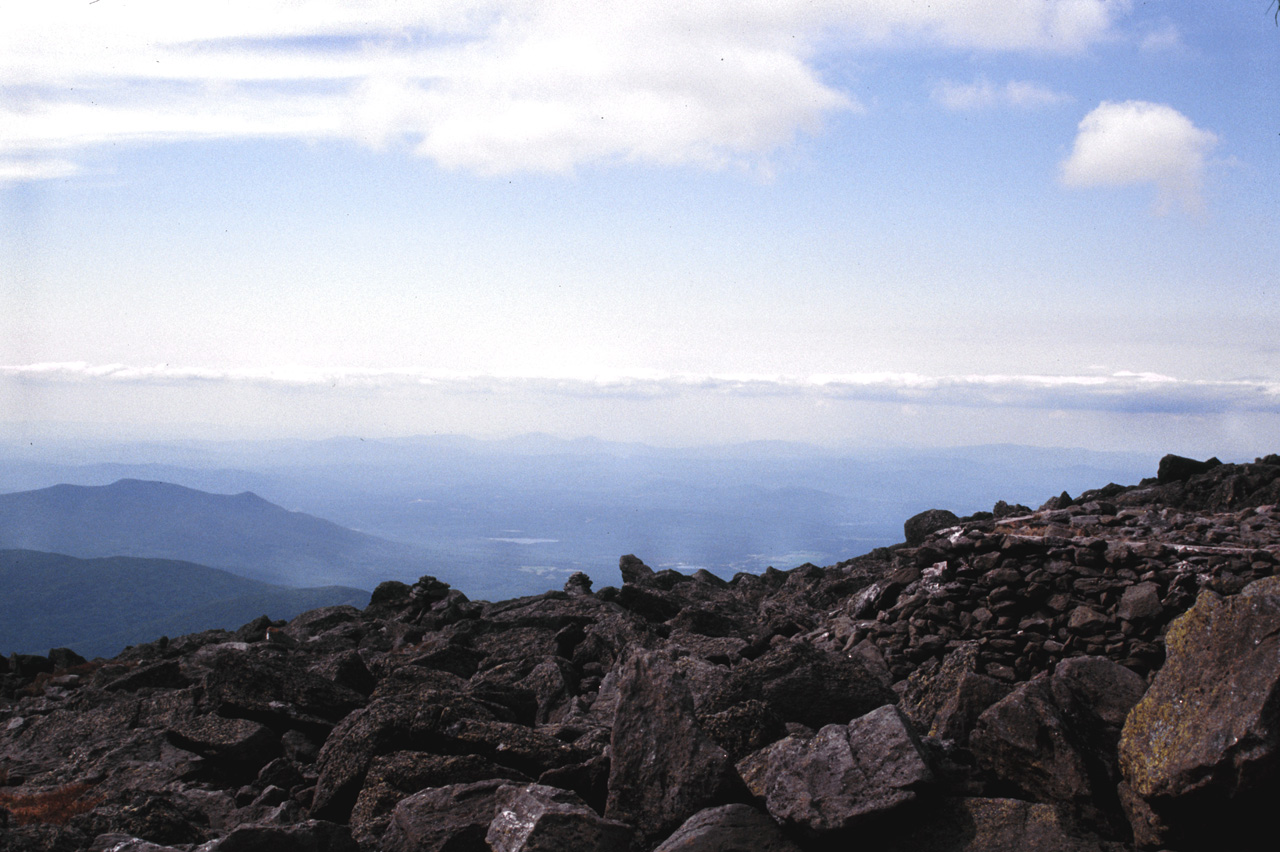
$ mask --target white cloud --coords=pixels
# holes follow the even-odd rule
[[[77,174],[81,169],[76,163],[63,159],[37,158],[22,158],[9,160],[0,159],[0,184],[64,178]]]
[[[703,374],[666,374],[650,371],[627,373],[564,375],[491,375],[422,370],[225,369],[163,365],[148,367],[74,362],[0,366],[0,380],[44,387],[79,383],[146,386],[252,386],[329,394],[372,389],[384,393],[410,393],[418,387],[458,394],[531,394],[544,397],[607,398],[639,400],[705,396],[739,398],[788,397],[811,399],[998,409],[1031,409],[1173,414],[1244,412],[1280,413],[1280,381],[1250,380],[1189,380],[1157,374],[1125,371],[1092,375],[1041,375],[979,374],[934,376],[910,373],[845,374],[802,376]]]
[[[961,83],[945,80],[937,84],[931,92],[932,99],[951,111],[970,111],[1005,106],[1024,108],[1038,108],[1071,101],[1070,95],[1053,91],[1038,84],[1025,81],[1009,81],[1000,87],[985,78],[980,78],[971,83]]]
[[[818,50],[840,51],[871,43],[906,48],[922,44],[983,51],[1073,52],[1110,37],[1114,20],[1129,9],[1127,0],[968,0],[936,4],[905,4],[897,0],[685,0],[637,0],[623,5],[567,0],[457,0],[419,4],[383,0],[295,3],[284,0],[218,0],[188,5],[156,0],[46,0],[6,9],[0,40],[0,156],[5,162],[70,159],[87,146],[216,138],[337,138],[376,146],[402,144],[447,167],[494,173],[527,170],[561,172],[589,163],[628,161],[652,164],[758,165],[801,132],[815,132],[830,113],[859,108],[855,98],[823,79],[814,60]],[[1004,96],[1034,100],[1044,92],[1030,89]],[[25,174],[10,166],[9,181]]]
[[[1207,156],[1219,140],[1214,133],[1197,127],[1185,116],[1170,106],[1140,101],[1128,101],[1123,103],[1103,102],[1081,120],[1071,155],[1061,163],[1061,181],[1069,187],[1117,186],[1150,183],[1157,189],[1156,210],[1166,214],[1176,203],[1189,212],[1202,207],[1201,193]]]
[[[1168,52],[1181,53],[1187,51],[1179,30],[1173,23],[1167,22],[1162,26],[1147,33],[1139,44],[1140,50],[1149,53],[1157,53]]]

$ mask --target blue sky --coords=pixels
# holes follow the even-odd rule
[[[174,3],[103,1],[12,4],[0,13],[0,426],[3,435],[208,436],[547,432],[678,444],[780,438],[849,445],[1011,442],[1246,455],[1276,451],[1280,436],[1280,305],[1274,250],[1280,243],[1280,32],[1265,1],[1185,2],[1078,0],[768,2]]]

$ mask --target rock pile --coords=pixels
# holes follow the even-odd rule
[[[380,585],[367,608],[337,607],[134,647],[112,660],[84,661],[66,650],[0,661],[0,850],[190,851],[534,850],[803,852],[858,847],[903,852],[1269,849],[1280,775],[1280,456],[1245,466],[1166,458],[1154,480],[1053,499],[1038,510],[1004,504],[967,519],[939,510],[907,521],[907,543],[835,565],[721,578],[652,570],[636,557],[622,557],[623,586],[593,591],[589,578],[576,574],[560,592],[495,603],[475,602],[433,579]]]

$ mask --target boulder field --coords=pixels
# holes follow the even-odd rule
[[[133,646],[115,658],[86,661],[66,649],[0,659],[0,849],[135,852],[532,852],[546,850],[597,852],[1091,852],[1273,849],[1280,816],[1280,456],[1233,465],[1170,457],[1150,481],[1052,498],[1037,510],[1004,504],[966,518],[936,509],[906,521],[904,543],[825,568],[811,565],[732,578],[652,570],[634,555],[621,558],[622,586],[601,588],[579,573],[560,591],[495,603],[474,601],[430,577],[379,585],[365,609],[343,606]]]

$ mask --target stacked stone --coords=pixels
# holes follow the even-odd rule
[[[850,600],[834,631],[848,651],[867,638],[879,648],[896,679],[970,641],[979,642],[981,665],[989,675],[1008,682],[1025,680],[1071,656],[1105,656],[1143,675],[1159,667],[1163,659],[1162,637],[1169,622],[1191,605],[1201,588],[1232,595],[1254,580],[1273,575],[1280,560],[1280,512],[1273,506],[1247,507],[1236,512],[1210,514],[1147,506],[1124,506],[1112,501],[1091,500],[1064,508],[1050,508],[1013,518],[973,520],[933,532],[919,546],[897,549],[892,558],[892,572]]]

